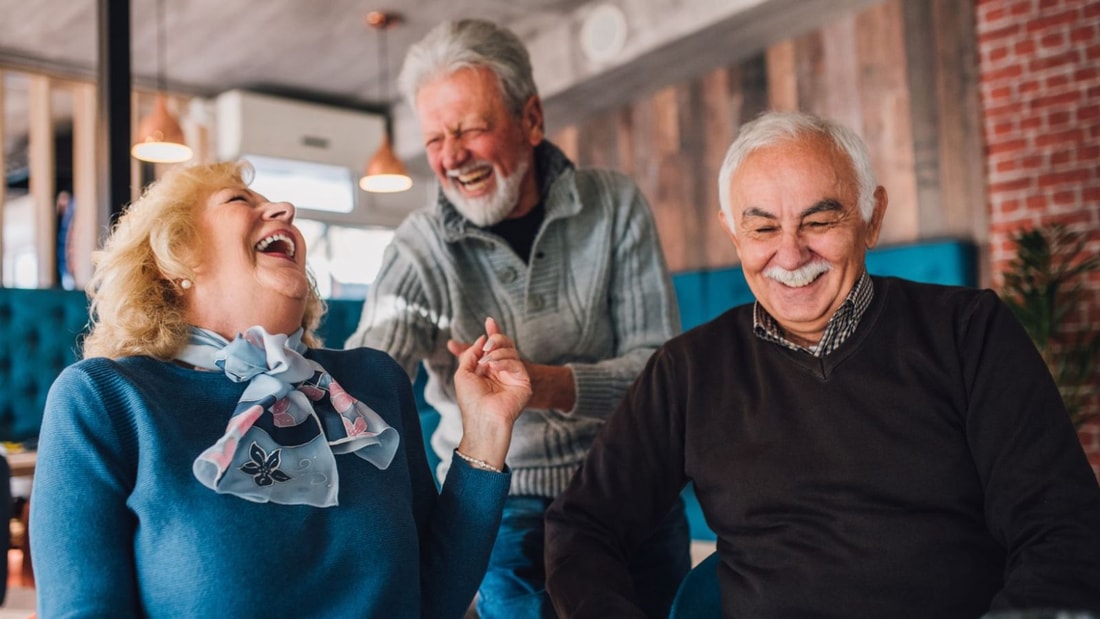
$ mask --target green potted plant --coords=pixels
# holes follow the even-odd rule
[[[1097,372],[1100,368],[1100,331],[1094,328],[1070,330],[1065,323],[1080,306],[1087,292],[1084,283],[1090,272],[1100,270],[1100,254],[1086,255],[1087,236],[1056,223],[1018,231],[1011,237],[1018,251],[1005,273],[1001,296],[1027,331],[1046,362],[1058,386],[1072,421],[1076,427],[1097,416],[1096,412],[1086,414],[1084,407],[1095,386]]]

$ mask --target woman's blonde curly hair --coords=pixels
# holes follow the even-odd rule
[[[93,253],[94,273],[86,289],[90,299],[91,329],[83,344],[83,356],[115,358],[142,355],[164,360],[172,360],[188,342],[188,327],[183,314],[183,291],[177,282],[194,278],[192,255],[200,241],[196,223],[198,211],[215,191],[228,186],[249,184],[254,173],[250,163],[243,161],[197,165],[175,168],[147,187],[142,196],[127,208],[101,250]],[[314,332],[326,310],[310,274],[310,292],[302,322],[305,333],[302,341],[313,348],[321,343]]]

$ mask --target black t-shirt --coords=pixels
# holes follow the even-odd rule
[[[530,212],[518,218],[504,220],[485,229],[499,236],[505,240],[525,263],[529,263],[532,247],[537,234],[545,216],[545,205],[540,201]]]

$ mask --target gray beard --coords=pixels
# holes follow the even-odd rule
[[[529,168],[529,162],[524,160],[512,174],[502,178],[498,177],[495,191],[489,195],[473,198],[466,198],[453,184],[456,179],[450,179],[442,185],[443,193],[461,215],[475,225],[482,228],[494,225],[502,221],[517,207],[522,182]]]

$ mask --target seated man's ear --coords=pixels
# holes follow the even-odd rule
[[[866,246],[869,250],[876,245],[881,228],[888,203],[888,196],[884,186],[878,186],[874,193],[874,207],[871,219],[868,223],[867,234],[865,240]]]
[[[525,135],[531,146],[537,146],[544,138],[544,121],[541,101],[537,95],[532,95],[527,101],[524,106],[521,117],[521,121]]]
[[[718,214],[720,224],[730,239],[739,257],[740,257],[739,240],[736,234],[734,222],[728,217],[725,210],[719,207]]]

